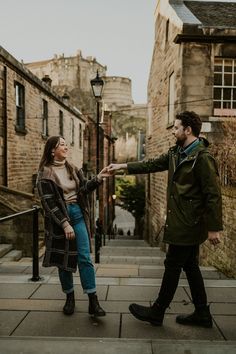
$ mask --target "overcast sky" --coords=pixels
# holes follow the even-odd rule
[[[0,16],[0,45],[12,54],[16,59],[28,62],[52,58],[56,54],[75,55],[79,48],[82,52],[83,57],[90,56],[96,57],[97,61],[103,65],[107,65],[109,75],[129,77],[132,81],[134,103],[145,103],[147,94],[147,84],[154,42],[154,13],[157,0],[40,0],[0,0],[1,7]]]

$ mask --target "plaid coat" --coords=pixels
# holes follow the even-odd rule
[[[77,269],[77,251],[75,239],[71,240],[66,240],[63,227],[65,222],[70,222],[70,219],[68,215],[62,189],[59,185],[58,179],[52,168],[47,166],[41,171],[39,171],[37,181],[37,187],[40,199],[44,210],[45,228],[45,243],[46,249],[43,261],[43,266],[45,267],[56,266],[65,270],[75,272]],[[84,178],[83,171],[74,167],[73,172],[73,176],[76,182],[78,190],[78,195],[77,199],[82,211],[88,232],[89,238],[91,238],[90,215],[90,207],[88,197],[89,192],[94,191],[101,182],[98,181],[96,177],[90,180]],[[90,243],[90,251],[91,249],[91,241]]]

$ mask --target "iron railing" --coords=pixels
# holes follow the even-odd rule
[[[0,223],[16,218],[23,215],[29,214],[33,214],[33,229],[32,250],[32,277],[30,280],[35,282],[40,280],[41,279],[39,275],[39,238],[38,215],[39,211],[41,208],[39,206],[35,205],[32,209],[30,209],[0,218]]]

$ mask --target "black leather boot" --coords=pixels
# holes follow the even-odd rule
[[[196,326],[204,327],[206,328],[210,328],[213,326],[212,317],[210,313],[209,306],[202,306],[200,307],[196,307],[195,310],[192,314],[186,315],[178,315],[176,318],[176,322],[183,325]]]
[[[129,306],[129,309],[132,315],[138,319],[142,321],[146,321],[151,323],[152,325],[157,326],[161,326],[163,322],[165,312],[166,308],[161,307],[158,303],[155,302],[152,306],[149,307],[140,305],[134,303]]]
[[[63,308],[63,313],[66,315],[72,315],[74,312],[75,304],[74,291],[68,294],[67,295],[66,302]]]
[[[89,314],[97,317],[101,317],[106,315],[105,311],[102,309],[98,301],[98,299],[96,293],[91,293],[93,294],[88,294],[89,298]]]

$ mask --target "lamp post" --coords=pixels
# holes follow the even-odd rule
[[[90,81],[93,93],[96,100],[97,110],[96,132],[97,136],[96,143],[96,172],[98,175],[99,171],[99,154],[100,150],[99,139],[99,104],[102,97],[102,92],[104,84],[104,81],[99,76],[98,69],[97,72],[96,78],[95,78]]]
[[[104,82],[99,76],[98,70],[97,69],[97,73],[96,78],[95,78],[90,81],[94,97],[95,97],[96,101],[97,110],[96,125],[96,172],[98,176],[99,170],[99,158],[100,152],[99,135],[99,112],[100,114],[99,105],[100,101],[102,97],[102,92],[104,84]],[[96,204],[97,219],[96,223],[95,242],[95,263],[100,263],[100,256],[101,236],[101,231],[99,227],[100,226],[99,213],[99,187],[97,187],[96,196]]]

